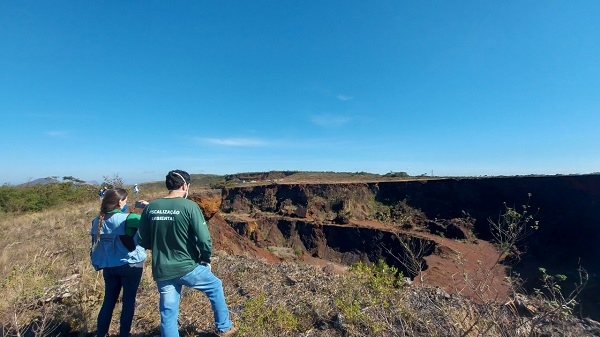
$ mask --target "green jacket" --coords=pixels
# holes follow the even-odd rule
[[[139,245],[152,251],[152,266],[153,278],[157,281],[168,280],[185,275],[197,267],[200,262],[210,262],[212,251],[212,243],[206,222],[200,208],[195,202],[182,198],[162,198],[154,201],[146,206],[141,216],[138,234],[139,238]]]

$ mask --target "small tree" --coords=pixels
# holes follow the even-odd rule
[[[412,236],[395,233],[395,237],[397,238],[398,242],[402,248],[402,254],[396,254],[390,249],[384,246],[383,248],[403,266],[405,267],[409,274],[413,277],[420,275],[419,281],[423,282],[423,273],[420,272],[424,269],[426,263],[424,257],[430,254],[434,248],[434,243],[431,241],[423,238],[419,238]]]
[[[63,181],[68,182],[80,183],[84,183],[85,181],[82,180],[74,177],[72,176],[63,176]]]
[[[110,188],[122,188],[124,185],[123,179],[120,177],[118,173],[113,173],[112,177],[108,176],[103,176],[104,181],[102,185],[106,186]]]
[[[526,204],[522,205],[522,211],[520,212],[514,207],[508,207],[504,202],[505,211],[500,214],[497,221],[488,220],[493,237],[500,253],[499,260],[509,255],[517,259],[521,254],[518,244],[524,239],[531,235],[533,232],[539,228],[539,222],[533,220],[538,212],[533,214],[529,212],[530,207],[529,202],[532,193],[528,193],[528,199]]]

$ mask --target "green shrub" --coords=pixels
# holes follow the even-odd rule
[[[296,331],[298,327],[298,319],[294,317],[293,313],[282,304],[274,305],[267,303],[265,294],[261,293],[245,302],[242,314],[244,324],[240,328],[241,332],[253,332],[255,333],[260,331],[272,333],[287,333]]]
[[[383,260],[379,260],[377,264],[371,265],[360,262],[350,267],[348,277],[343,278],[342,283],[341,292],[335,297],[334,302],[337,307],[344,318],[345,323],[367,332],[371,335],[378,335],[384,327],[380,320],[382,315],[386,315],[393,304],[389,300],[397,298],[397,294],[402,290],[402,282],[403,274],[396,268],[392,266],[388,266]],[[368,311],[365,311],[366,308],[377,308],[379,315],[374,315]]]
[[[384,176],[386,177],[390,177],[394,178],[399,177],[409,177],[409,174],[403,171],[399,172],[390,172],[385,174]]]
[[[10,213],[37,212],[59,204],[85,201],[92,200],[96,197],[96,190],[94,186],[74,184],[70,181],[65,183],[56,183],[40,185],[18,186],[9,186],[5,185],[0,187],[0,213]]]

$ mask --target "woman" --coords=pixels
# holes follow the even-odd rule
[[[123,289],[122,304],[122,310],[120,318],[120,331],[119,336],[129,336],[135,309],[135,297],[141,279],[143,268],[143,262],[146,257],[145,249],[137,244],[140,215],[131,213],[124,213],[127,201],[127,191],[120,188],[107,190],[103,197],[99,214],[92,222],[90,233],[92,237],[91,260],[93,267],[97,270],[103,270],[103,276],[105,283],[105,293],[103,303],[97,319],[97,336],[102,337],[107,335],[113,311],[122,288]],[[146,201],[141,201],[146,205]]]

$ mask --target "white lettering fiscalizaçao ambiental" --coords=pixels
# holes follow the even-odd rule
[[[155,216],[150,218],[152,219],[150,220],[155,221],[174,221],[174,217],[168,216]]]
[[[176,215],[180,214],[180,211],[178,210],[170,210],[160,209],[158,210],[150,210],[149,213],[152,214],[163,214],[172,215]]]

